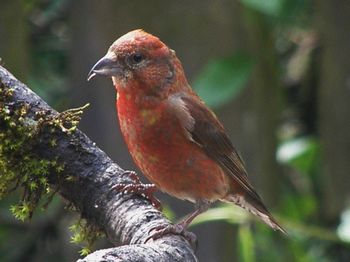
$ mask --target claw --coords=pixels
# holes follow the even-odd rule
[[[208,209],[210,205],[210,202],[206,201],[197,201],[195,210],[186,217],[180,222],[174,225],[164,225],[153,228],[149,231],[149,233],[154,230],[156,230],[156,232],[152,234],[146,239],[145,244],[148,240],[153,239],[157,239],[167,234],[175,234],[183,236],[191,245],[195,250],[197,247],[197,239],[195,235],[191,232],[189,232],[186,230],[195,217],[197,216]]]
[[[156,231],[147,238],[144,242],[145,243],[147,242],[151,239],[155,240],[160,238],[165,235],[172,234],[174,234],[179,235],[185,238],[191,245],[194,249],[196,249],[198,244],[196,235],[192,232],[186,231],[187,226],[183,223],[177,223],[179,224],[169,225],[163,225],[152,228],[149,232],[149,233],[152,231]]]
[[[141,184],[141,182],[135,171],[129,170],[124,170],[124,173],[123,171],[122,175],[126,175],[127,176],[136,184]]]
[[[153,206],[159,210],[161,210],[162,209],[161,202],[152,194],[158,190],[156,186],[153,184],[142,184],[138,177],[134,171],[124,171],[123,175],[127,175],[133,180],[134,184],[122,184],[124,183],[117,184],[112,187],[112,190],[116,190],[125,194],[135,194],[140,195],[150,201]]]

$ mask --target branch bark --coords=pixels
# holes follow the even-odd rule
[[[159,239],[143,242],[148,238],[151,229],[157,226],[170,223],[167,219],[145,199],[136,195],[118,193],[110,188],[117,183],[133,183],[132,179],[115,163],[83,133],[77,130],[69,134],[63,130],[53,133],[48,130],[43,130],[37,138],[40,142],[35,144],[33,149],[38,156],[44,159],[57,159],[65,164],[64,175],[74,179],[59,179],[58,174],[49,174],[52,185],[57,188],[59,194],[72,203],[87,221],[103,230],[110,241],[115,245],[123,245],[115,248],[97,251],[78,261],[198,261],[190,245],[183,237],[176,235],[167,235]],[[8,102],[13,107],[27,105],[28,111],[25,123],[37,121],[35,117],[39,112],[50,118],[58,117],[59,113],[54,110],[39,97],[4,68],[0,66],[0,88],[11,89],[11,98]],[[55,139],[55,146],[50,146],[51,139]]]

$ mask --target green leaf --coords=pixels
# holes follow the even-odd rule
[[[242,4],[244,4],[246,6],[256,10],[260,12],[268,15],[277,16],[280,14],[286,1],[284,0],[241,0]]]
[[[242,54],[236,54],[236,55],[211,61],[199,75],[193,84],[194,89],[195,89],[200,97],[211,107],[217,107],[233,99],[245,86],[253,66],[253,61],[249,56]]]
[[[277,154],[277,160],[281,163],[286,164],[294,168],[300,172],[307,175],[311,174],[313,169],[315,168],[315,165],[319,156],[319,145],[318,141],[313,138],[307,137],[299,138],[292,139],[283,143],[278,147]]]
[[[218,221],[224,221],[233,224],[242,224],[251,221],[251,216],[244,210],[232,204],[220,204],[220,205],[214,208],[212,208],[198,216],[194,220],[191,224],[191,226],[209,222]]]
[[[267,20],[266,20],[269,24],[271,26],[269,30],[271,30],[276,27],[283,26],[292,25],[296,25],[304,27],[306,24],[310,24],[311,20],[309,21],[312,11],[312,0],[241,0],[240,2],[248,9],[250,9],[260,13],[266,16]]]
[[[174,221],[176,217],[175,213],[174,212],[171,208],[170,206],[165,204],[164,206],[163,204],[163,209],[162,211],[166,218],[167,218],[172,221]]]
[[[256,261],[255,256],[256,258],[254,244],[254,239],[252,235],[251,231],[248,225],[243,225],[239,227],[238,235],[239,237],[239,249],[240,261],[251,262],[252,262]]]

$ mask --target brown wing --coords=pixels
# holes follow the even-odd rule
[[[172,100],[172,106],[188,134],[189,138],[203,148],[204,151],[212,158],[217,161],[226,172],[230,176],[245,189],[250,196],[259,200],[260,198],[248,180],[246,171],[242,160],[226,134],[222,125],[216,117],[213,112],[209,110],[201,100],[194,94],[189,95],[185,94],[177,94],[171,98]]]
[[[242,188],[244,192],[233,192],[224,199],[230,201],[256,215],[275,230],[279,230],[284,233],[286,232],[271,215],[266,208],[248,180],[247,174],[242,160],[226,134],[222,125],[216,117],[195,94],[177,94],[170,97],[169,104],[176,116],[180,121],[189,140],[197,144],[205,151],[207,155],[219,163],[226,173],[234,179]]]

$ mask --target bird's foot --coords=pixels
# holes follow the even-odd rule
[[[136,172],[131,170],[124,170],[122,174],[123,177],[124,175],[129,177],[135,184],[141,184],[141,182]]]
[[[194,249],[198,248],[197,247],[197,238],[195,234],[186,230],[188,226],[188,224],[182,222],[172,225],[163,225],[152,228],[149,232],[154,231],[145,241],[145,243],[149,241],[151,239],[155,240],[160,238],[165,235],[172,234],[174,234],[182,236],[189,242]]]
[[[116,190],[125,194],[136,194],[141,196],[145,198],[150,201],[153,206],[159,210],[163,209],[162,208],[161,203],[153,194],[158,190],[156,186],[153,184],[142,184],[138,177],[134,171],[126,171],[122,174],[127,174],[134,182],[134,184],[126,184],[122,183],[116,184],[111,189]]]

